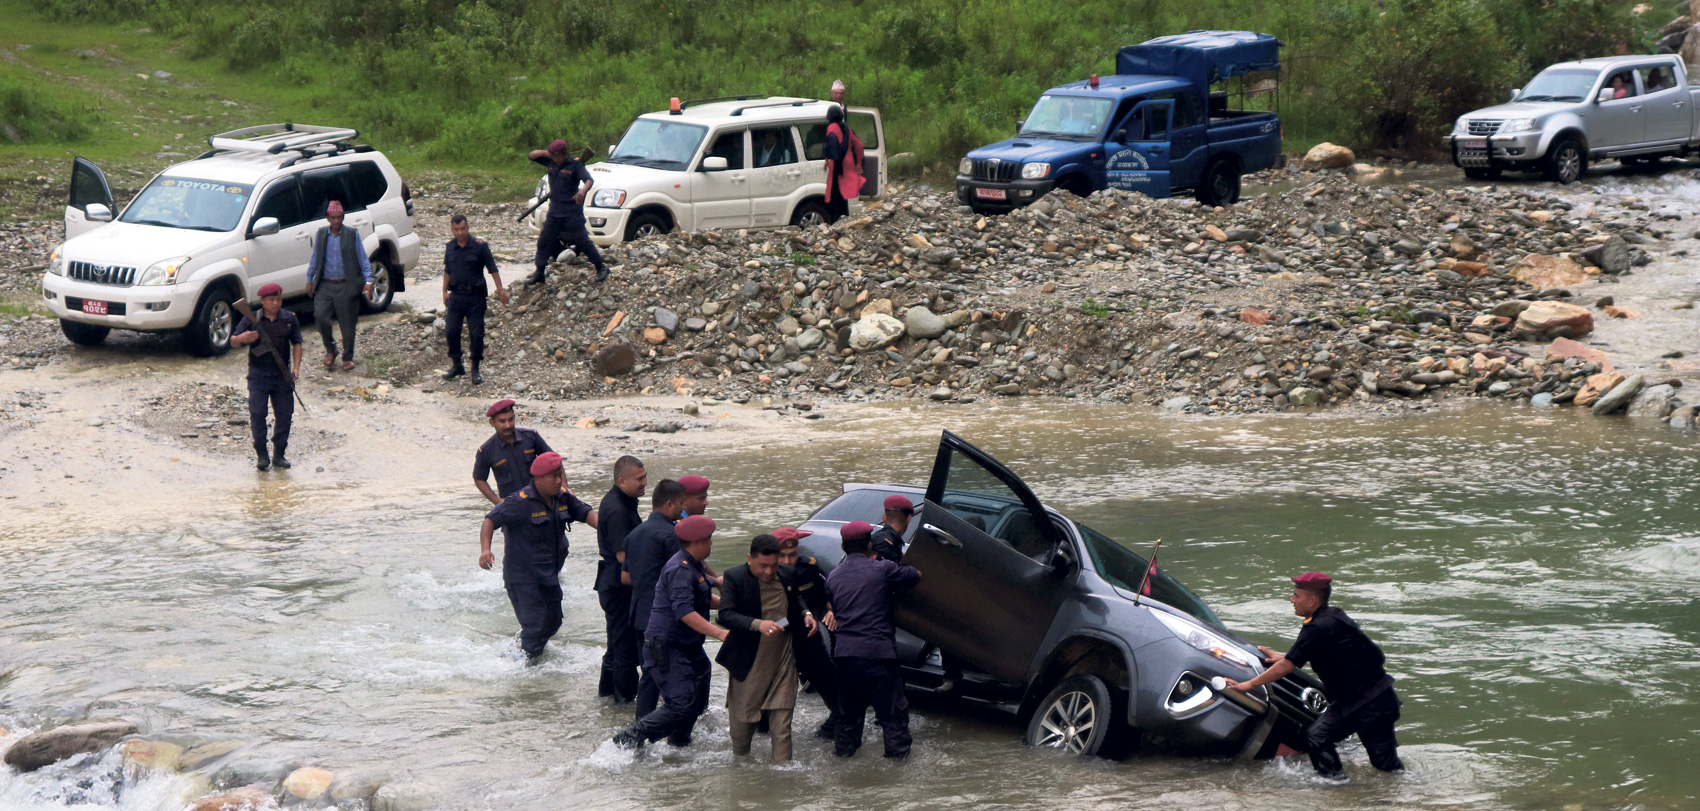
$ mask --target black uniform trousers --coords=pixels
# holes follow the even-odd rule
[[[521,647],[527,656],[536,657],[542,653],[546,644],[559,630],[563,621],[562,608],[563,591],[558,584],[533,583],[509,583],[504,584],[521,629],[520,637]]]
[[[701,644],[686,647],[673,645],[666,668],[659,668],[647,647],[642,653],[645,676],[653,681],[665,703],[640,717],[630,731],[648,743],[666,737],[673,744],[681,746],[690,744],[694,725],[706,708],[709,700],[711,664]]]
[[[1404,767],[1398,756],[1394,725],[1400,716],[1400,702],[1392,689],[1388,688],[1348,715],[1343,715],[1331,707],[1306,729],[1309,758],[1318,774],[1329,777],[1342,776],[1344,772],[1336,744],[1355,733],[1363,744],[1373,766],[1382,771],[1401,771]]]
[[[908,704],[898,663],[895,659],[873,659],[857,657],[838,657],[834,659],[840,695],[841,710],[835,743],[835,754],[846,757],[853,755],[861,746],[866,712],[871,706],[883,731],[886,758],[903,758],[909,754],[912,741],[909,729]]]
[[[295,403],[293,397],[294,386],[283,373],[275,368],[275,362],[268,357],[267,362],[273,366],[257,365],[250,366],[248,377],[250,425],[253,442],[261,446],[266,440],[267,409],[269,403],[271,411],[276,418],[271,440],[278,445],[288,445]]]
[[[544,273],[549,263],[563,250],[563,245],[569,245],[596,268],[605,267],[604,259],[591,239],[586,226],[581,222],[573,222],[566,218],[548,217],[540,231],[534,263],[538,274]]]
[[[470,356],[473,364],[479,364],[484,354],[484,339],[487,299],[484,295],[464,294],[451,292],[446,309],[446,335],[449,357],[458,362],[462,356],[461,345],[462,326],[464,321],[470,340]]]
[[[639,648],[638,635],[630,621],[631,586],[620,585],[598,593],[599,600],[605,615],[607,646],[602,662],[603,682],[616,701],[630,701],[636,697],[639,685]]]
[[[661,693],[654,671],[647,665],[642,668],[634,702],[635,717],[640,720],[654,712],[659,705],[661,698]],[[640,651],[644,648],[646,641],[643,635],[634,633]]]
[[[822,699],[829,712],[829,722],[835,722],[840,714],[840,693],[833,659],[828,651],[822,634],[817,632],[814,636],[799,638],[793,635],[793,651],[799,675],[808,682]]]

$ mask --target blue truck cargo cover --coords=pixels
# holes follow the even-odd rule
[[[1279,69],[1279,41],[1272,35],[1246,31],[1193,31],[1182,34],[1157,38],[1137,45],[1125,46],[1118,51],[1116,72],[1120,75],[1167,75],[1185,78],[1203,87],[1248,72]]]

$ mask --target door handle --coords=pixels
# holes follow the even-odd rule
[[[1685,102],[1681,101],[1673,102],[1673,107],[1680,108],[1684,106]]]
[[[743,182],[746,178],[742,175],[731,175],[730,178],[733,182]]]
[[[788,177],[798,177],[803,173],[799,170],[794,170],[786,173]]]
[[[1166,147],[1162,146],[1150,146],[1148,150],[1154,154],[1160,154],[1166,151]]]
[[[1639,106],[1631,106],[1631,111],[1635,113],[1639,113],[1643,107]]]
[[[923,529],[932,534],[939,543],[943,545],[956,548],[960,548],[963,546],[962,542],[953,535],[940,528],[935,525],[929,524],[923,524]]]

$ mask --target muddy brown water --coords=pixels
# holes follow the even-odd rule
[[[801,737],[794,764],[777,768],[730,756],[721,672],[693,748],[659,746],[635,760],[605,743],[631,716],[595,698],[602,620],[591,591],[593,533],[573,533],[564,627],[541,666],[523,667],[512,639],[515,625],[497,575],[474,568],[479,505],[457,465],[432,464],[393,486],[339,482],[336,476],[272,477],[242,496],[129,512],[126,505],[175,498],[168,491],[111,493],[106,507],[51,524],[22,509],[0,528],[0,721],[11,738],[86,713],[134,717],[159,736],[187,741],[228,738],[255,742],[238,760],[252,770],[288,762],[376,769],[442,786],[453,808],[916,807],[1270,807],[1691,808],[1700,798],[1694,769],[1700,714],[1691,697],[1700,624],[1691,596],[1700,583],[1700,516],[1691,493],[1700,468],[1694,434],[1561,411],[1478,404],[1404,418],[1292,417],[1192,421],[1125,409],[1039,401],[947,407],[841,409],[823,423],[749,435],[742,448],[664,448],[648,457],[652,476],[700,473],[715,481],[709,513],[722,523],[714,561],[730,566],[751,533],[803,518],[847,481],[923,481],[940,427],[955,429],[1012,465],[1044,497],[1082,521],[1140,549],[1164,537],[1163,563],[1249,638],[1281,648],[1299,627],[1284,599],[1284,575],[1315,568],[1340,578],[1337,600],[1385,646],[1406,710],[1399,732],[1409,774],[1375,774],[1357,747],[1347,747],[1351,784],[1320,785],[1300,760],[1244,765],[1145,754],[1120,763],[1073,759],[1023,748],[1016,723],[1000,715],[922,704],[914,716],[915,756],[901,765],[867,755],[839,761],[825,742]],[[0,771],[0,807],[162,809],[179,805],[184,778],[122,779],[111,756],[22,776]],[[813,695],[802,698],[799,727],[810,728],[825,716]]]

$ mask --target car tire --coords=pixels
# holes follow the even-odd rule
[[[64,335],[73,343],[84,346],[96,346],[103,343],[110,333],[111,328],[102,326],[91,325],[64,319],[60,319],[61,328]]]
[[[628,221],[625,231],[625,241],[632,241],[651,236],[656,236],[668,233],[670,229],[665,219],[659,214],[652,212],[643,212],[637,214]]]
[[[1239,200],[1241,191],[1241,176],[1231,160],[1218,160],[1207,167],[1198,187],[1195,191],[1195,196],[1198,201],[1209,206],[1231,206]]]
[[[363,292],[360,298],[360,309],[363,314],[381,313],[387,310],[393,300],[396,284],[396,270],[389,265],[386,259],[374,258],[371,262],[373,273],[372,295],[368,297]]]
[[[801,204],[794,210],[791,220],[791,225],[806,229],[825,224],[829,213],[826,206],[818,200],[808,200]]]
[[[1496,168],[1465,168],[1464,173],[1467,179],[1482,181],[1496,181],[1502,178],[1503,171]]]
[[[220,287],[203,296],[186,331],[187,343],[192,354],[202,357],[220,356],[230,349],[230,341],[235,321],[232,295],[228,288]]]
[[[1587,169],[1587,158],[1580,141],[1574,135],[1560,137],[1549,150],[1545,160],[1545,173],[1549,180],[1564,185],[1578,182]]]
[[[1100,678],[1089,674],[1076,674],[1063,680],[1037,706],[1027,726],[1025,741],[1030,746],[1049,748],[1084,757],[1095,757],[1105,752],[1112,730],[1118,723],[1110,690]]]

